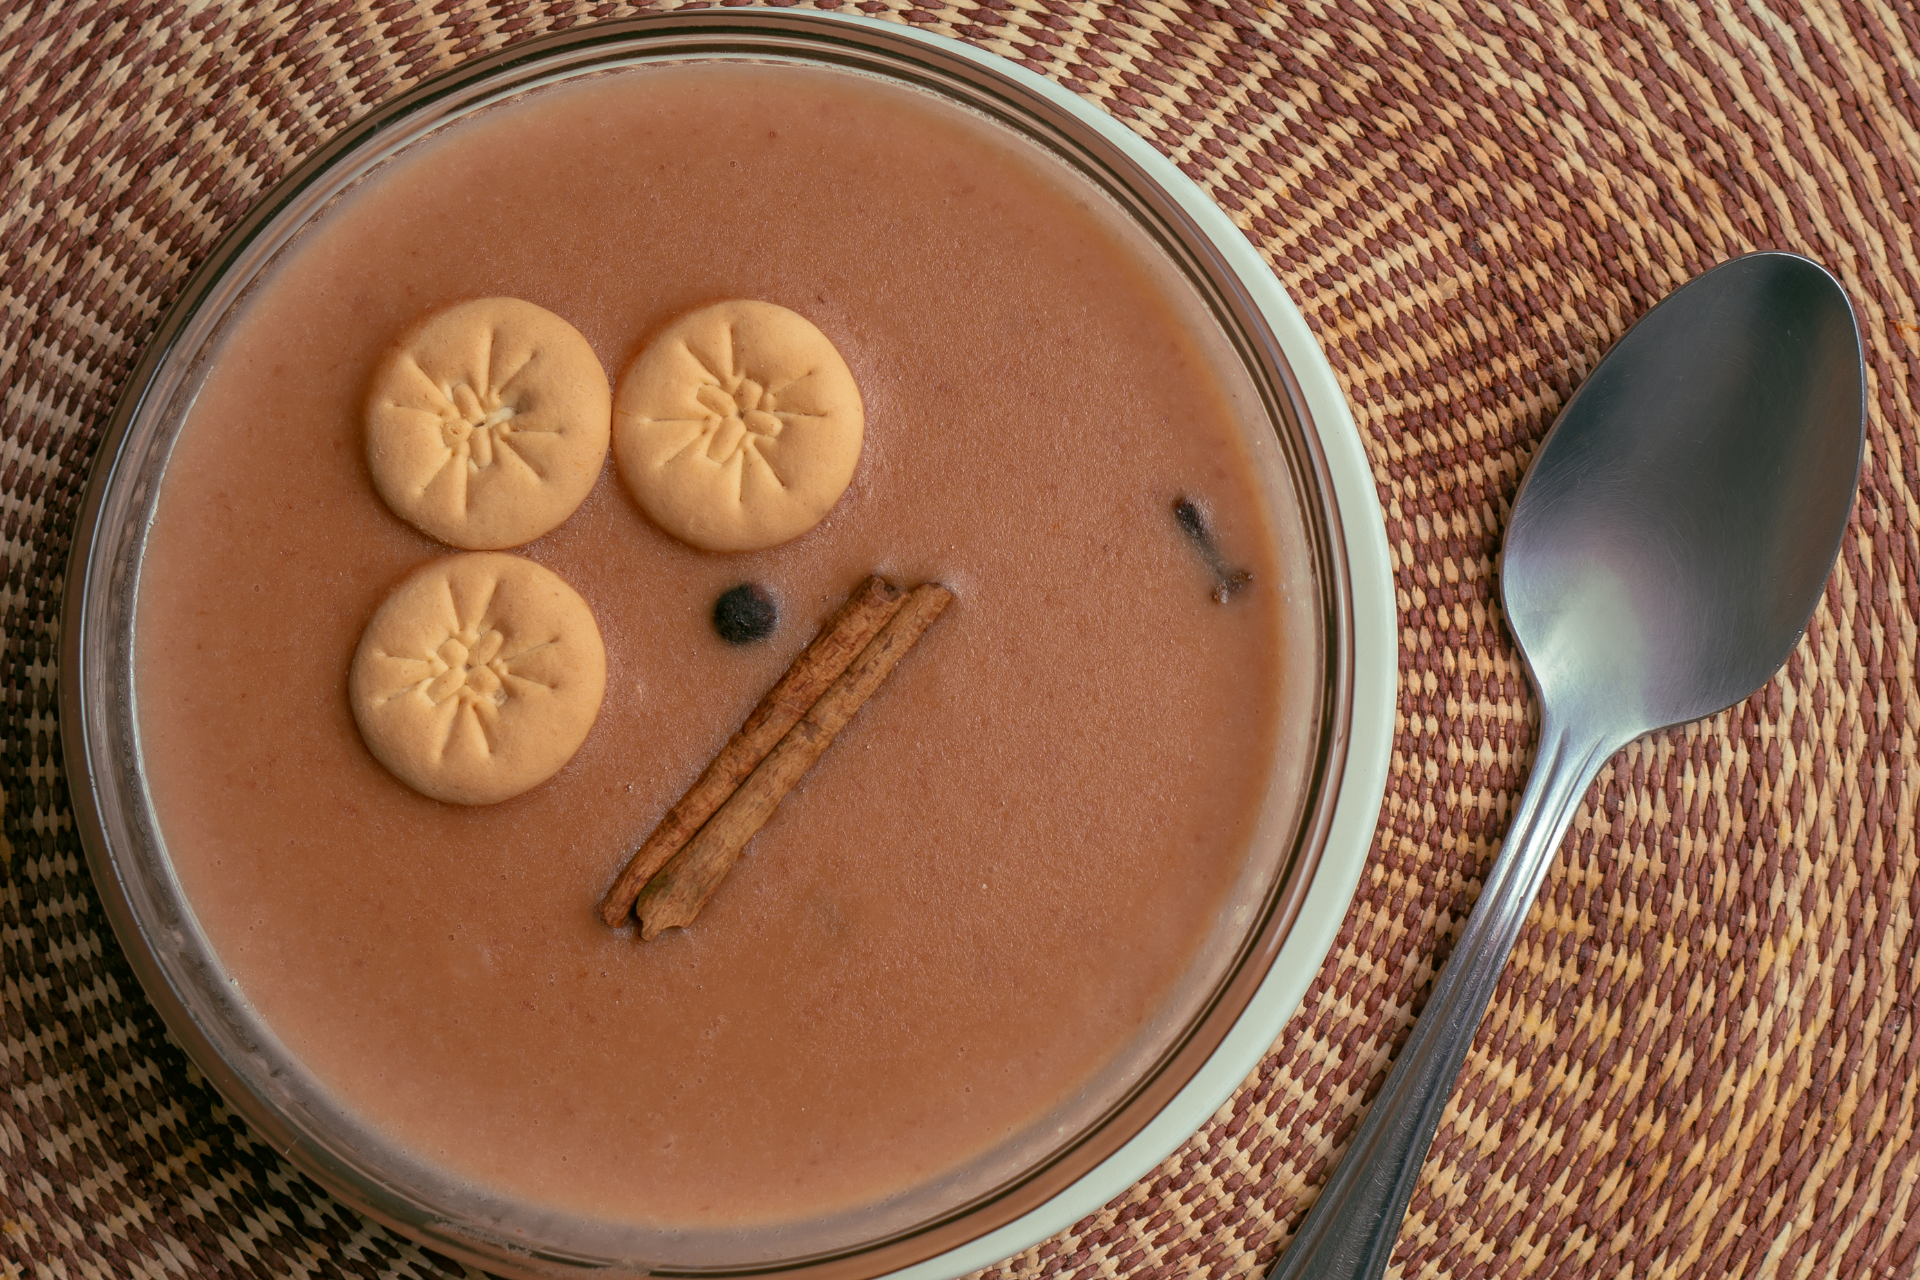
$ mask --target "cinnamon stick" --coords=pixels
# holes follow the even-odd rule
[[[906,593],[875,575],[862,583],[762,700],[702,774],[643,842],[598,905],[600,917],[612,928],[625,922],[642,887],[713,815],[865,648],[906,599]]]
[[[635,904],[643,939],[650,940],[666,929],[691,924],[751,838],[766,823],[782,800],[953,598],[948,588],[932,583],[915,588],[880,632],[704,826],[649,880]]]

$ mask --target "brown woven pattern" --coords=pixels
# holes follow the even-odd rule
[[[1662,293],[1720,258],[1754,247],[1796,248],[1835,268],[1854,297],[1869,346],[1870,438],[1860,503],[1827,599],[1783,676],[1728,716],[1632,747],[1584,806],[1467,1065],[1394,1256],[1404,1277],[1886,1277],[1920,1272],[1920,1118],[1915,959],[1920,446],[1915,433],[1920,20],[1909,3],[1771,0],[1656,5],[1637,0],[1348,0],[1282,9],[1024,0],[858,6],[984,44],[1093,97],[1172,155],[1250,231],[1305,311],[1348,389],[1379,480],[1397,572],[1403,688],[1388,802],[1355,905],[1301,1012],[1257,1075],[1186,1149],[1104,1211],[989,1275],[1250,1276],[1274,1259],[1344,1145],[1470,904],[1525,773],[1533,730],[1526,684],[1498,618],[1492,564],[1508,503],[1533,445],[1600,351]],[[39,5],[0,6],[0,611],[0,775],[10,849],[0,907],[0,1276],[428,1276],[461,1270],[356,1219],[256,1143],[185,1063],[132,982],[99,908],[72,830],[52,713],[57,610],[72,511],[100,428],[132,359],[191,266],[264,188],[356,113],[471,53],[626,7],[349,0]]]

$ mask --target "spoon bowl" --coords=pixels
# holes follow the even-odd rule
[[[1698,277],[1662,301],[1618,342],[1566,406],[1543,442],[1515,499],[1501,562],[1502,599],[1543,708],[1533,771],[1485,886],[1414,1030],[1342,1161],[1272,1274],[1275,1280],[1375,1280],[1382,1275],[1442,1112],[1522,925],[1580,798],[1608,758],[1641,734],[1710,715],[1749,696],[1777,670],[1803,634],[1837,554],[1858,476],[1864,437],[1864,362],[1851,307],[1835,279],[1796,254],[1758,253],[1730,261]]]
[[[1508,621],[1543,701],[1596,726],[1610,724],[1625,743],[1641,733],[1705,717],[1743,699],[1780,667],[1806,627],[1836,554],[1860,466],[1864,389],[1859,343],[1848,299],[1828,272],[1796,254],[1760,253],[1726,262],[1664,299],[1622,338],[1571,399],[1540,448],[1516,498],[1503,549],[1501,581]]]

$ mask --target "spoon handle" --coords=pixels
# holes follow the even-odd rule
[[[1509,831],[1464,930],[1388,1078],[1369,1109],[1352,1144],[1270,1276],[1270,1280],[1377,1280],[1384,1273],[1421,1167],[1478,1026],[1490,1002],[1523,923],[1577,804],[1602,764],[1623,744],[1591,731],[1570,732],[1547,711],[1535,763]]]

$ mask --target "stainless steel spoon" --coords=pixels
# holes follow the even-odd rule
[[[1468,1049],[1575,807],[1604,762],[1643,733],[1705,717],[1749,696],[1779,668],[1802,635],[1834,562],[1858,478],[1864,433],[1864,366],[1855,321],[1841,286],[1814,262],[1786,253],[1759,253],[1726,262],[1668,296],[1619,341],[1574,395],[1541,445],[1514,501],[1500,572],[1506,613],[1544,709],[1533,773],[1474,910],[1399,1058],[1345,1156],[1272,1274],[1274,1280],[1375,1280],[1384,1272],[1423,1161]]]

